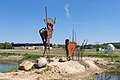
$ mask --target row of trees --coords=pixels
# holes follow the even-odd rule
[[[120,49],[120,42],[115,42],[117,43],[107,43],[92,45],[94,44],[89,44],[85,46],[86,49],[90,49],[101,48],[106,48],[108,44],[112,44],[116,47],[114,48]],[[6,43],[0,43],[0,49],[12,49],[12,45],[15,43],[4,42]],[[63,44],[53,44],[52,47],[55,48],[64,48],[66,46]],[[77,45],[77,47],[80,47],[80,45]]]
[[[107,47],[108,44],[113,44],[116,49],[120,49],[120,42],[116,42],[112,43],[106,43],[93,45],[87,45],[88,48],[92,48],[90,47],[95,48],[103,48],[103,49]]]
[[[112,44],[116,47],[114,48],[120,49],[120,42],[115,42],[117,43],[108,43],[98,44],[92,45],[94,44],[89,44],[85,46],[85,49],[92,49],[99,48],[103,48],[103,49],[107,47],[108,44]],[[53,46],[52,44],[53,48],[64,48],[66,46],[63,44],[53,44]],[[80,45],[77,45],[77,47],[80,47]]]
[[[13,43],[6,42],[4,43],[0,43],[0,49],[12,49],[12,45]]]

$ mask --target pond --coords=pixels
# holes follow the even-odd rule
[[[116,72],[112,73],[102,73],[97,76],[96,80],[120,80],[120,73],[114,73]]]
[[[16,68],[18,66],[15,64],[0,64],[0,72],[3,72],[9,70],[13,68]]]

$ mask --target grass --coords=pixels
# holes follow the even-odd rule
[[[23,59],[21,60],[35,60],[39,58],[40,57],[42,57],[43,53],[42,55],[43,51],[44,50],[37,50],[39,49],[33,50],[17,50],[11,49],[13,50],[8,49],[10,50],[4,50],[6,51],[0,50],[0,56],[6,56],[6,57],[14,55],[15,56],[16,55],[23,56]],[[120,50],[117,50],[115,54],[114,52],[111,57],[110,54],[101,53],[97,53],[95,50],[91,49],[92,50],[85,50],[83,54],[84,57],[95,57],[99,58],[112,59],[114,61],[119,63],[120,64]],[[63,49],[52,49],[50,52],[51,57],[64,57],[62,56],[66,57],[66,51]],[[8,72],[16,71],[16,68],[14,68],[12,69],[5,72]],[[120,65],[117,66],[120,70]]]
[[[32,54],[27,53],[22,55],[25,57],[22,59],[27,60],[29,59],[30,60],[35,60],[41,57],[42,57],[42,55]],[[50,55],[51,58],[56,56],[54,56],[54,55]]]
[[[24,50],[19,49],[21,50],[17,49],[10,49],[12,50],[8,49],[10,50],[0,50],[0,55],[2,56],[6,56],[17,55],[21,54],[21,56],[25,57],[23,58],[24,60],[29,59],[34,59],[34,60],[40,57],[42,57],[43,53],[43,50],[36,49],[34,50],[26,50],[22,49]],[[85,50],[83,54],[84,57],[92,57],[105,58],[113,58],[115,62],[120,62],[120,50],[116,50],[116,53],[112,55],[112,57],[108,54],[102,53],[98,53],[97,55],[97,52],[93,49],[88,49],[90,50]],[[51,57],[60,57],[64,56],[65,57],[66,56],[66,52],[65,49],[55,49],[53,48],[50,52]]]
[[[111,58],[116,58],[120,57],[119,55],[114,54],[110,56],[109,54],[94,54],[90,53],[88,54],[84,54],[84,56],[89,57],[93,57],[106,58],[110,58],[113,57]]]
[[[63,49],[52,49],[50,52],[50,54],[53,58],[54,56],[57,57],[62,57],[66,56],[66,51]]]
[[[29,59],[33,59],[33,60],[38,58],[43,56],[41,55],[29,54],[27,53],[22,55],[25,57],[22,59],[26,60]]]
[[[86,57],[95,57],[102,58],[111,59],[116,62],[120,62],[120,53],[119,52],[115,53],[113,53],[110,57],[110,54],[108,53],[103,53],[105,52],[99,53],[98,54],[95,50],[94,52],[91,50],[92,51],[88,50],[90,51],[86,50],[86,52],[85,50],[83,56]]]
[[[3,52],[4,53],[0,53],[1,56],[8,56],[15,55],[19,55],[15,53]]]

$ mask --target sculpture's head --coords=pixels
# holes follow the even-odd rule
[[[69,39],[66,39],[65,42],[66,45],[69,41]]]

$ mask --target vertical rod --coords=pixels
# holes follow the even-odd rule
[[[71,43],[71,35],[69,38],[69,39]]]
[[[85,50],[88,40],[88,38],[84,46],[84,50]]]
[[[81,51],[81,61],[83,56],[83,51],[85,40],[85,38],[83,42],[84,43],[82,43],[80,51]]]
[[[47,20],[47,7],[45,7],[45,16]]]
[[[73,27],[72,34],[72,42],[74,42],[74,29]]]
[[[75,33],[75,41],[77,44],[76,32]]]

